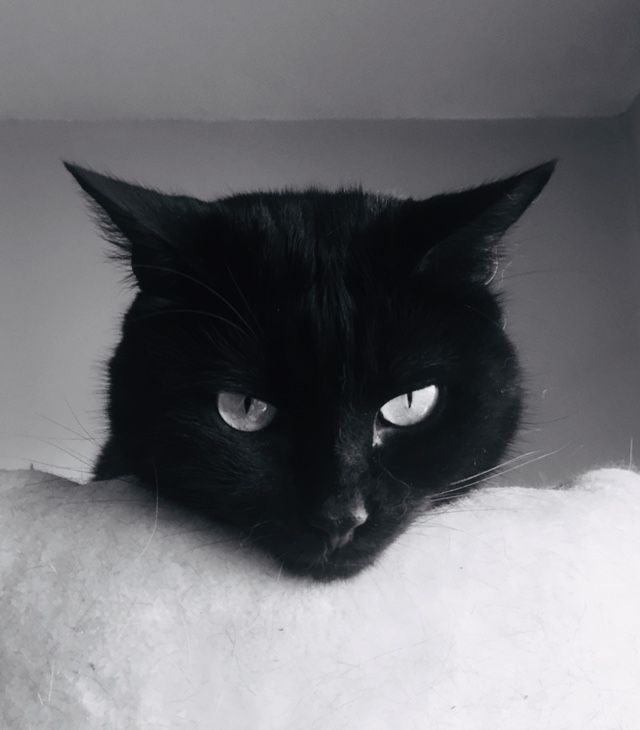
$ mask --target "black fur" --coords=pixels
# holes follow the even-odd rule
[[[251,193],[209,202],[147,190],[73,165],[66,166],[95,205],[105,233],[131,268],[139,292],[124,319],[122,338],[109,365],[108,413],[111,433],[95,468],[96,479],[132,475],[162,495],[239,528],[294,572],[322,579],[350,576],[369,564],[437,494],[455,482],[497,465],[515,435],[521,411],[521,378],[515,352],[502,328],[500,301],[488,284],[498,260],[500,238],[542,190],[554,169],[551,162],[524,173],[468,191],[421,200],[404,200],[357,190]],[[384,444],[375,448],[371,437],[379,409],[389,398],[436,382],[442,394],[435,412],[424,423],[390,430]],[[313,519],[324,504],[337,504],[362,494],[369,516],[349,544],[331,552]],[[278,415],[265,430],[247,433],[231,429],[217,413],[216,398],[220,390],[250,394],[278,407]]]

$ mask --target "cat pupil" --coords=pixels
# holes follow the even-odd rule
[[[408,408],[411,408],[413,396],[413,392],[411,391],[406,394]]]
[[[244,406],[245,414],[248,415],[251,408],[251,405],[253,400],[250,396],[246,396],[244,399]]]

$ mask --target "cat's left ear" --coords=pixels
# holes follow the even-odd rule
[[[440,195],[421,201],[410,201],[410,217],[414,243],[418,247],[426,244],[427,250],[418,251],[418,271],[454,275],[474,284],[486,284],[494,277],[500,258],[500,242],[505,233],[522,215],[541,192],[551,177],[557,162],[553,160],[511,177],[459,192]]]
[[[185,242],[188,238],[185,223],[208,211],[207,204],[192,197],[171,195],[120,180],[65,162],[65,166],[89,198],[105,237],[117,248],[119,258],[125,259],[129,264],[137,282],[143,291],[164,296],[185,286],[185,275],[190,268],[189,252]]]

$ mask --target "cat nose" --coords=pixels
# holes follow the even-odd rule
[[[331,549],[341,548],[350,542],[353,538],[354,533],[357,528],[366,522],[368,514],[362,498],[358,497],[340,510],[336,509],[335,504],[329,503],[312,517],[311,524],[323,531],[326,535]]]

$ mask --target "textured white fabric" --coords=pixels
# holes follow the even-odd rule
[[[640,475],[622,469],[604,469],[588,473],[566,489],[486,488],[440,512],[431,513],[392,546],[374,568],[349,581],[325,586],[280,575],[275,565],[221,531],[160,507],[123,482],[78,485],[34,471],[0,473],[0,558],[2,589],[0,604],[0,727],[12,730],[57,728],[76,729],[236,728],[409,730],[416,729],[522,730],[633,729],[640,726]]]

